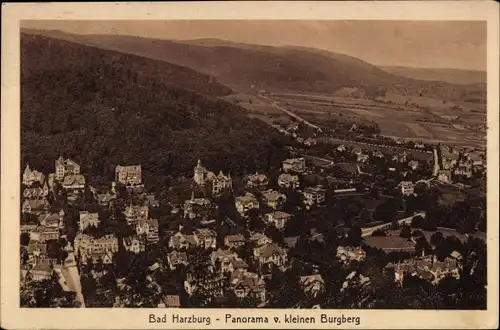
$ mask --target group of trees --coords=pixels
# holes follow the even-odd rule
[[[115,166],[121,164],[143,164],[144,181],[163,183],[170,177],[190,175],[198,159],[202,159],[206,166],[217,172],[221,170],[235,174],[278,167],[286,154],[279,134],[262,122],[248,118],[242,109],[227,102],[198,94],[171,84],[175,79],[167,82],[158,74],[146,74],[140,70],[152,70],[146,62],[151,61],[151,66],[156,68],[155,61],[125,56],[123,60],[131,65],[112,61],[108,52],[73,44],[47,40],[41,37],[30,38],[23,36],[22,41],[23,80],[21,114],[22,135],[21,140],[23,163],[29,162],[33,167],[47,173],[53,171],[54,161],[60,155],[71,158],[80,163],[88,181],[96,187],[108,186],[114,175]],[[69,55],[60,57],[58,61],[45,57],[34,56],[38,49],[48,49],[52,52]],[[220,95],[227,92],[221,87],[204,95]],[[138,74],[142,78],[130,79]],[[181,70],[172,66],[171,71]],[[57,62],[57,67],[53,68],[53,62]],[[134,61],[142,61],[140,66]],[[149,189],[159,188],[154,185]]]

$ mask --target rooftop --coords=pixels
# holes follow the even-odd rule
[[[415,248],[415,244],[413,242],[409,241],[405,238],[397,236],[368,236],[364,237],[364,241],[367,245],[381,249],[386,250],[395,250],[393,251],[402,250],[410,250]]]

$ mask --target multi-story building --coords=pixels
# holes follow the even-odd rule
[[[23,204],[22,205],[22,213],[33,214],[39,215],[48,211],[50,207],[49,202],[45,199],[38,199],[36,200],[24,200]]]
[[[255,195],[252,194],[247,192],[245,195],[236,197],[235,200],[235,205],[238,212],[242,215],[246,215],[247,212],[252,209],[258,209],[259,207],[259,203],[255,196]]]
[[[210,255],[210,259],[213,267],[217,263],[215,262],[220,262],[225,259],[229,260],[229,259],[238,257],[237,253],[229,249],[225,249],[225,250],[219,248],[215,251],[213,251]]]
[[[254,256],[258,261],[260,265],[271,263],[279,267],[285,265],[287,261],[287,253],[282,248],[277,245],[273,243],[269,243],[262,246],[257,247],[253,249]]]
[[[266,284],[263,278],[254,273],[242,269],[233,272],[231,276],[231,287],[234,293],[238,298],[242,298],[249,297],[255,298],[261,303],[265,302],[267,298],[266,295]]]
[[[118,165],[115,169],[115,181],[122,184],[126,186],[136,186],[142,184],[142,169],[141,165],[134,165],[126,166]]]
[[[438,180],[444,183],[452,183],[452,175],[451,170],[439,170],[437,176]]]
[[[44,259],[47,255],[47,244],[38,242],[39,241],[30,241],[27,248],[28,256],[28,262],[33,265],[35,264],[42,259]]]
[[[60,235],[60,233],[59,229],[55,228],[49,228],[41,226],[38,226],[37,229],[30,232],[30,240],[38,241],[39,242],[45,242],[49,240],[55,240],[59,239]]]
[[[308,187],[303,190],[302,194],[304,198],[303,201],[305,205],[309,208],[316,205],[320,205],[324,203],[325,202],[326,194],[326,190],[321,186],[317,186],[315,187]]]
[[[401,181],[398,185],[401,191],[402,195],[407,196],[412,195],[414,192],[414,186],[413,182],[409,181]]]
[[[276,228],[281,230],[285,228],[286,224],[292,217],[292,215],[288,213],[280,211],[273,211],[275,212],[271,212],[264,215],[264,218],[266,222],[267,223],[276,227]]]
[[[25,169],[23,173],[23,180],[22,182],[24,185],[29,187],[35,183],[41,184],[45,181],[45,177],[42,173],[37,171],[30,168],[29,164],[27,164]]]
[[[192,195],[191,199],[184,202],[184,218],[194,219],[198,218],[199,219],[211,219],[213,215],[214,209],[215,211],[215,206],[209,199],[205,198],[194,198],[194,195]]]
[[[137,235],[145,235],[148,242],[151,243],[155,243],[159,241],[159,225],[157,219],[143,218],[141,218],[138,222],[136,226],[136,231]]]
[[[274,209],[280,209],[285,204],[287,199],[286,195],[274,190],[268,190],[264,192],[263,191],[262,196],[263,202],[265,205]]]
[[[187,249],[191,247],[195,247],[197,244],[195,240],[194,235],[190,235],[182,233],[183,232],[177,232],[177,233],[171,236],[169,240],[169,247],[177,250],[182,249]]]
[[[226,247],[233,248],[237,248],[244,245],[246,240],[244,236],[240,234],[236,234],[234,235],[227,235],[224,239],[224,244]]]
[[[264,189],[268,186],[269,182],[269,180],[265,174],[257,173],[248,176],[247,180],[246,185],[249,188]]]
[[[336,257],[345,263],[348,263],[355,260],[357,261],[361,261],[365,258],[366,254],[366,252],[360,247],[350,247],[338,246],[337,249]]]
[[[278,183],[279,187],[286,188],[297,189],[299,186],[299,178],[297,175],[293,175],[286,173],[284,173],[279,175],[278,179]]]
[[[123,238],[123,245],[126,251],[129,251],[134,253],[137,254],[141,252],[145,251],[145,244],[144,240],[140,237],[134,236],[130,236],[132,237],[127,237]]]
[[[45,258],[38,261],[35,265],[30,271],[32,276],[33,281],[37,281],[37,282],[51,279],[53,272],[52,261],[51,263],[50,259]]]
[[[224,293],[225,285],[225,280],[224,275],[220,274],[211,274],[207,272],[195,272],[188,271],[184,285],[187,294],[190,296],[194,294],[199,290],[203,291],[209,298],[207,302],[217,297],[223,297],[225,292]]]
[[[27,188],[23,190],[23,198],[26,199],[43,199],[47,197],[49,192],[48,189],[43,189],[47,186],[43,187]]]
[[[319,274],[312,274],[314,275],[302,276],[300,277],[299,282],[305,293],[314,297],[316,297],[324,288],[324,281],[321,275]]]
[[[20,227],[21,234],[22,233],[27,233],[29,234],[34,231],[38,228],[38,224],[22,224]]]
[[[283,171],[287,173],[289,172],[302,173],[305,171],[306,167],[305,159],[303,158],[290,158],[292,159],[287,159],[283,161]]]
[[[87,263],[86,262],[87,257],[97,254],[108,253],[112,254],[118,252],[118,239],[112,234],[104,236],[100,238],[94,238],[90,236],[83,234],[77,234],[74,241],[74,250],[77,255],[79,254],[83,263]]]
[[[149,217],[149,210],[148,206],[144,205],[135,205],[129,204],[131,205],[127,206],[124,212],[125,217],[127,221],[127,224],[131,226],[135,226],[141,219],[148,219]]]
[[[87,211],[80,211],[79,214],[79,224],[80,232],[89,227],[92,227],[97,228],[100,224],[99,214],[97,213],[91,213]]]
[[[459,166],[455,168],[454,173],[455,175],[464,176],[467,178],[471,178],[473,174],[472,173],[472,167],[467,165],[459,165]]]
[[[394,270],[394,280],[401,283],[406,275],[411,275],[426,279],[427,280],[434,284],[438,283],[443,279],[448,276],[454,277],[456,279],[460,279],[460,264],[454,258],[447,258],[443,261],[439,261],[435,256],[429,257],[416,258],[397,263],[398,264],[389,263],[385,268]]]
[[[60,156],[55,162],[55,179],[59,181],[63,179],[68,175],[79,175],[80,173],[80,165],[74,161],[68,158],[64,160],[62,156]]]
[[[55,213],[43,213],[39,215],[38,220],[39,224],[44,227],[50,228],[54,228],[63,229],[64,227],[64,214],[65,214],[63,210],[59,211],[61,212]]]
[[[227,273],[231,273],[237,270],[242,269],[246,269],[250,266],[242,259],[238,257],[237,253],[230,250],[223,250],[219,249],[219,250],[213,252],[210,256],[212,267],[215,272]],[[219,265],[217,268],[217,263]]]
[[[183,265],[185,266],[188,265],[188,258],[186,252],[173,251],[167,254],[167,259],[170,269],[173,270],[177,268],[178,266]]]
[[[203,228],[201,229],[197,229],[194,233],[194,239],[198,247],[200,247],[206,249],[211,249],[209,248],[215,249],[216,247],[216,241],[217,235],[215,231],[211,229]]]
[[[66,174],[62,182],[62,187],[66,190],[72,192],[83,192],[85,185],[86,181],[84,176],[80,174]]]
[[[197,165],[194,169],[194,174],[193,179],[196,184],[200,186],[210,185],[212,194],[216,196],[220,195],[224,190],[228,190],[232,189],[232,179],[230,174],[224,175],[221,170],[217,176],[215,173],[210,171],[203,167],[199,159]]]
[[[271,238],[262,233],[256,232],[257,233],[252,233],[252,234],[248,240],[254,244],[256,245],[254,246],[259,246],[273,242]]]

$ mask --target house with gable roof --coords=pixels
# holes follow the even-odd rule
[[[241,234],[236,234],[234,235],[227,235],[224,239],[224,245],[230,248],[236,248],[244,245],[246,240],[245,241],[245,237]]]
[[[238,270],[233,272],[231,276],[230,283],[232,289],[235,295],[239,298],[251,297],[255,298],[262,303],[266,301],[267,298],[266,293],[266,284],[264,279],[256,274],[245,270]]]
[[[292,217],[292,215],[288,213],[281,211],[275,211],[265,214],[264,216],[265,222],[269,224],[274,226],[278,229],[281,230],[285,228],[286,224]]]
[[[248,176],[247,179],[246,186],[249,188],[264,189],[268,186],[269,182],[269,181],[268,177],[264,174],[260,173],[256,173]]]
[[[79,214],[79,225],[80,231],[82,231],[87,228],[92,227],[97,228],[100,224],[99,214],[97,213],[91,213],[87,211],[80,211]]]
[[[270,243],[254,248],[253,253],[254,251],[254,256],[258,261],[260,265],[265,265],[263,264],[271,263],[277,266],[284,266],[287,262],[287,255],[286,251],[274,243]]]
[[[129,251],[134,253],[137,254],[141,252],[145,251],[145,243],[143,239],[139,237],[135,236],[129,236],[131,237],[127,237],[123,238],[123,245],[126,251]]]
[[[52,277],[53,271],[52,263],[49,259],[45,258],[38,261],[30,271],[32,278],[33,281],[39,281],[48,280]]]
[[[30,168],[29,164],[26,164],[25,170],[24,170],[23,174],[23,178],[22,182],[25,186],[29,187],[33,185],[35,183],[41,184],[45,181],[45,177],[42,173],[37,171]]]
[[[72,192],[83,192],[85,185],[86,181],[84,176],[80,174],[70,174],[65,176],[62,182],[62,187],[66,190]]]
[[[172,270],[176,269],[179,265],[188,265],[188,258],[186,252],[176,251],[175,250],[167,254],[167,259],[170,269]]]
[[[309,294],[315,297],[324,289],[324,281],[321,275],[319,274],[315,274],[311,275],[305,276],[300,276],[299,283],[303,289],[306,294]]]
[[[148,242],[153,243],[155,243],[159,241],[159,227],[158,220],[149,218],[148,219],[144,218],[141,218],[138,223],[137,222],[136,229],[137,235],[145,235]]]
[[[200,186],[204,186],[208,184],[211,186],[212,195],[217,196],[221,194],[224,190],[228,190],[232,189],[232,179],[230,174],[224,175],[221,170],[217,176],[215,173],[208,170],[201,164],[201,160],[197,160],[199,161],[194,169],[194,174],[193,179],[196,184]]]
[[[117,165],[115,169],[115,181],[122,184],[126,186],[137,186],[142,184],[142,169],[141,165],[135,165],[127,166]]]
[[[197,246],[201,247],[205,249],[213,248],[214,250],[216,247],[216,241],[217,235],[215,231],[211,229],[203,228],[199,229],[197,229],[194,233],[194,238],[197,245]]]
[[[194,235],[185,234],[180,231],[170,237],[169,242],[169,247],[177,250],[182,249],[187,249],[191,247],[195,247],[197,244]]]
[[[277,191],[270,189],[271,190],[264,191],[262,194],[263,204],[274,209],[280,209],[285,204],[287,199],[286,195],[283,194]]]

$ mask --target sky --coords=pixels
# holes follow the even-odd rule
[[[384,66],[400,66],[426,68],[444,68],[486,71],[486,22],[472,21],[338,21],[289,20],[285,21],[271,20],[184,20],[154,21],[150,20],[134,21],[53,21],[23,21],[21,26],[26,28],[45,29],[53,29],[80,34],[120,34],[162,39],[182,40],[204,38],[216,38],[231,41],[246,43],[279,46],[301,46],[319,48],[356,57],[375,65]]]

